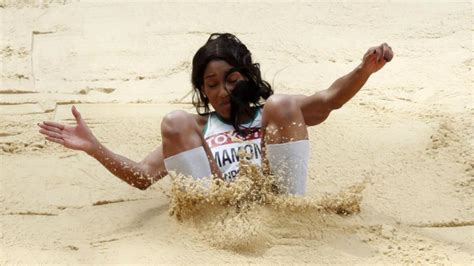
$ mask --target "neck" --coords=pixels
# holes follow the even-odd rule
[[[238,124],[244,124],[250,122],[254,119],[257,108],[253,107],[252,106],[249,110],[249,112],[245,112],[240,115],[239,117]],[[231,118],[225,118],[218,113],[216,111],[215,115],[216,114],[220,120],[228,124],[232,125],[232,123]]]

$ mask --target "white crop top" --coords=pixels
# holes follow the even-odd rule
[[[242,130],[244,132],[243,136],[237,134],[233,126],[224,121],[219,115],[214,112],[210,114],[207,122],[203,130],[204,139],[205,139],[218,166],[226,181],[233,181],[235,178],[239,170],[239,150],[243,149],[248,155],[247,159],[252,163],[260,167],[262,154],[261,147],[261,139],[262,133],[261,126],[262,108],[260,107],[255,113],[254,118],[249,122],[245,124],[241,124]]]

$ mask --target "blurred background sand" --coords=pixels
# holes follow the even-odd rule
[[[1,64],[0,107],[1,212],[2,244],[0,255],[3,263],[279,263],[452,263],[471,264],[473,259],[474,191],[473,125],[474,105],[473,89],[472,4],[468,2],[408,2],[386,1],[333,3],[301,1],[289,2],[212,2],[78,1],[0,1],[1,32],[0,51]],[[138,161],[160,144],[160,120],[168,112],[177,108],[194,112],[190,102],[190,76],[192,56],[212,32],[232,32],[246,44],[261,67],[265,79],[271,83],[277,93],[308,94],[326,88],[336,79],[356,67],[368,48],[387,41],[392,47],[396,58],[371,78],[358,95],[321,125],[310,128],[311,160],[307,195],[311,197],[339,191],[354,184],[366,182],[360,213],[346,217],[327,213],[323,220],[305,213],[273,215],[281,218],[263,226],[272,238],[263,249],[241,252],[211,245],[206,236],[168,215],[170,179],[166,177],[145,191],[129,187],[84,153],[68,150],[44,140],[37,131],[36,123],[46,120],[74,123],[69,107],[75,104],[100,140],[112,150]],[[225,226],[240,227],[232,221],[225,221]],[[255,213],[254,220],[269,214]]]

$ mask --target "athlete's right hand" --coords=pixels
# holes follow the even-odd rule
[[[50,121],[46,121],[37,124],[40,128],[39,132],[44,135],[45,135],[47,140],[61,144],[66,147],[71,149],[84,151],[88,153],[92,152],[99,147],[99,143],[89,128],[86,123],[82,118],[81,115],[77,110],[74,105],[71,109],[77,123],[75,126],[70,126]]]

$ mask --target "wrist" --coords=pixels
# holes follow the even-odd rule
[[[371,74],[373,74],[373,71],[372,71],[366,67],[365,68],[362,62],[361,64],[360,64],[356,67],[354,71],[359,74],[362,75],[366,76],[366,78],[370,77]]]
[[[89,155],[93,157],[97,157],[103,150],[103,146],[96,140],[94,140],[89,146],[88,148],[84,149],[84,153],[85,152]]]

